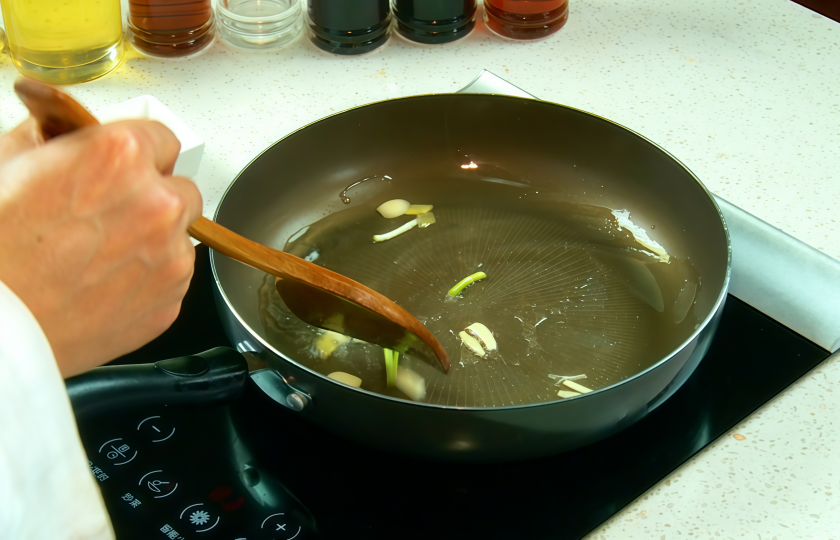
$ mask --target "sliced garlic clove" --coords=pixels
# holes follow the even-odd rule
[[[485,352],[480,343],[476,338],[470,335],[464,331],[459,332],[459,336],[463,343],[478,356],[483,357],[485,356]]]
[[[408,201],[400,199],[393,199],[382,204],[376,209],[384,218],[394,218],[405,214],[405,213],[411,206]]]
[[[583,374],[571,376],[564,376],[553,374],[548,374],[548,377],[556,381],[554,386],[559,386],[563,381],[568,380],[576,380],[580,379],[587,378],[586,374]]]
[[[592,389],[588,388],[573,381],[569,380],[563,380],[563,384],[571,389],[581,393],[587,393],[592,392]]]
[[[356,388],[360,388],[362,381],[360,378],[348,373],[344,372],[333,372],[328,375],[328,378],[335,380],[342,383]]]
[[[465,329],[465,332],[476,338],[485,349],[490,350],[495,350],[497,347],[497,343],[491,331],[484,325],[480,323],[473,323]]]
[[[350,341],[350,337],[334,332],[327,330],[325,330],[323,334],[318,338],[315,344],[315,347],[321,359],[324,360],[328,358],[334,353],[336,349]]]
[[[424,205],[410,205],[406,211],[405,210],[405,215],[417,215],[424,214],[431,211],[433,209],[433,205]]]

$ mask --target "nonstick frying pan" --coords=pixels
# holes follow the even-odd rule
[[[595,442],[639,420],[679,389],[705,354],[721,313],[729,279],[729,241],[721,213],[702,183],[674,157],[640,135],[596,115],[539,100],[499,95],[445,94],[395,99],[352,109],[306,126],[272,145],[241,172],[224,195],[214,219],[221,224],[253,240],[288,251],[351,277],[397,301],[428,326],[449,352],[453,369],[447,376],[423,356],[401,358],[400,365],[422,375],[427,394],[415,402],[385,384],[381,352],[371,345],[351,342],[324,359],[312,347],[321,332],[288,315],[264,274],[215,254],[211,255],[219,312],[230,341],[251,360],[250,380],[272,398],[325,428],[366,445],[404,454],[442,460],[507,461],[553,454]],[[376,245],[366,239],[402,222],[387,222],[372,210],[392,197],[435,205],[436,224]],[[463,348],[455,334],[471,322],[482,322],[495,333],[499,351],[481,359]],[[478,268],[489,275],[457,298],[446,301],[446,289]],[[566,399],[556,396],[564,377],[580,375],[591,392]],[[359,390],[327,378],[330,371],[352,372],[364,380]],[[196,376],[212,380],[212,367]]]

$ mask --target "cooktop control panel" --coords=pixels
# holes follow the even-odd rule
[[[276,478],[266,474],[241,442],[226,407],[213,408],[182,409],[166,408],[133,412],[110,413],[77,419],[91,470],[100,487],[118,539],[123,540],[282,540],[316,538],[315,524],[310,514]]]

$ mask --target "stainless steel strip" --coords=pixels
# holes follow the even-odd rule
[[[777,229],[716,195],[716,200],[724,215],[732,242],[732,256],[730,293],[832,353],[840,350],[840,262]],[[539,99],[484,69],[477,78],[458,92],[500,94]]]
[[[495,94],[513,96],[534,99],[540,99],[535,96],[510,83],[490,72],[486,70],[482,70],[480,74],[469,84],[456,93],[474,93]]]
[[[836,352],[840,347],[840,262],[781,231],[723,199],[715,195],[729,229],[732,246],[732,259],[730,293],[829,351]]]

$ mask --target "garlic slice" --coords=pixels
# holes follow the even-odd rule
[[[462,331],[458,334],[463,343],[477,355],[480,357],[485,357],[485,352],[480,343],[476,338],[470,335],[466,331]]]
[[[432,212],[428,212],[417,216],[416,220],[419,228],[425,228],[432,224],[434,224],[436,221],[434,214]]]
[[[382,204],[376,209],[384,218],[394,218],[405,214],[405,213],[411,206],[408,201],[400,199],[393,199]]]
[[[334,351],[351,340],[350,337],[328,330],[324,330],[324,333],[316,340],[315,347],[321,359],[325,360],[334,353]]]
[[[380,242],[388,240],[406,232],[411,229],[417,225],[417,219],[415,218],[396,229],[390,232],[380,235],[374,235],[373,238],[374,242]]]
[[[573,391],[571,391],[559,390],[557,394],[559,397],[563,398],[567,398],[576,396],[581,395],[581,393]]]
[[[569,380],[563,380],[563,384],[571,389],[581,393],[587,393],[592,392],[592,389],[588,388],[573,381]]]
[[[360,378],[348,373],[344,372],[332,372],[327,377],[342,383],[356,388],[360,388],[362,381]]]
[[[553,374],[548,374],[548,377],[555,380],[555,386],[559,386],[566,380],[573,380],[571,381],[587,378],[586,374],[583,374],[571,376],[564,376]]]
[[[497,343],[491,331],[484,325],[480,323],[473,323],[466,328],[465,332],[478,340],[483,347],[488,350],[495,350],[497,347]]]
[[[405,215],[417,215],[424,214],[431,211],[433,209],[433,205],[424,205],[410,205],[406,211],[405,210]]]

